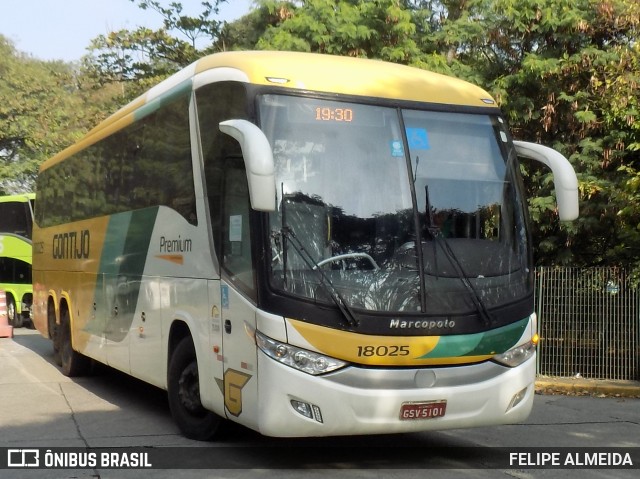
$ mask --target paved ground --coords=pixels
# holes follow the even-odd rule
[[[80,378],[65,378],[53,361],[51,343],[34,330],[18,329],[14,339],[0,338],[0,450],[10,448],[48,448],[60,446],[78,448],[124,447],[131,446],[167,451],[176,448],[181,459],[189,451],[235,464],[219,471],[190,469],[156,469],[149,471],[100,468],[65,470],[0,470],[0,479],[116,479],[146,477],[157,479],[197,479],[208,477],[231,479],[257,478],[269,474],[286,479],[327,477],[321,467],[332,464],[331,477],[366,479],[413,479],[422,477],[492,479],[496,477],[528,479],[559,477],[559,470],[504,466],[485,468],[488,453],[503,454],[502,448],[542,448],[546,451],[560,452],[569,448],[606,448],[615,452],[640,450],[640,402],[628,396],[640,396],[640,384],[632,382],[540,378],[533,411],[526,423],[470,429],[385,436],[282,440],[264,437],[237,426],[218,442],[205,444],[189,440],[180,435],[169,414],[165,392],[111,370]],[[634,469],[562,470],[562,477],[582,479],[636,479],[640,456],[634,458]],[[304,467],[297,469],[290,453],[297,460],[301,450],[313,453],[312,461],[303,456]],[[273,452],[285,462],[277,467],[271,463]],[[367,453],[361,462],[354,450]],[[399,458],[397,447],[409,451]]]

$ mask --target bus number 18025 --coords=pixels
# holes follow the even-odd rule
[[[387,346],[383,345],[377,346],[369,345],[364,346],[358,346],[358,357],[368,357],[379,356],[384,357],[407,356],[410,354],[408,345],[393,345]]]

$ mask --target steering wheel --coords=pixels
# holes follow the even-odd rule
[[[374,270],[378,270],[379,267],[375,260],[367,253],[347,253],[339,255],[324,259],[317,263],[317,266],[314,266],[314,270],[326,264],[339,261],[342,261],[346,259],[353,259],[364,258],[368,260],[372,266]]]

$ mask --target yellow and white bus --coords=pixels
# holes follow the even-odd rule
[[[561,219],[577,217],[577,181],[570,164],[560,154],[539,145],[512,142],[497,105],[486,92],[463,81],[404,66],[368,60],[286,52],[228,52],[205,57],[156,86],[95,128],[83,140],[44,163],[38,176],[34,244],[34,313],[36,328],[51,339],[66,375],[82,374],[92,358],[167,390],[172,414],[183,435],[198,439],[211,439],[225,417],[270,436],[317,436],[385,433],[479,426],[523,421],[531,409],[534,391],[536,330],[530,241],[517,155],[541,160],[553,168]]]
[[[32,244],[33,210],[35,195],[30,193],[0,197],[0,290],[6,293],[8,319],[14,327],[21,327],[26,322],[30,321],[32,300]]]

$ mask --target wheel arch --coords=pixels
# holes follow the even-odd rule
[[[213,439],[221,426],[225,416],[221,416],[204,406],[201,396],[201,380],[204,376],[200,373],[201,363],[198,359],[197,347],[192,331],[186,322],[176,319],[172,323],[169,335],[167,369],[167,389],[171,413],[174,420],[183,434],[189,438],[203,441]],[[195,381],[198,381],[198,390],[195,395],[193,393]],[[193,363],[194,359],[197,364],[195,376],[193,372]]]
[[[47,298],[47,335],[50,339],[54,339],[54,331],[56,327],[59,323],[59,307],[55,292],[50,291]]]
[[[54,340],[53,330],[61,325],[62,318],[65,312],[68,313],[68,318],[71,335],[71,342],[73,345],[73,315],[71,305],[71,301],[69,295],[63,292],[58,299],[54,291],[50,291],[47,304],[47,321],[49,338]],[[51,308],[53,305],[53,316],[51,316],[52,311]]]
[[[15,304],[16,302],[15,293],[13,290],[9,289],[4,289],[2,290],[6,293],[5,294],[7,305],[8,306],[10,298]]]
[[[70,305],[70,300],[66,294],[63,294],[60,299],[58,313],[58,325],[62,325],[62,319],[66,313],[68,316],[70,340],[72,347],[74,342],[73,325],[74,324],[72,311]]]
[[[186,321],[181,319],[177,319],[172,322],[170,329],[168,338],[167,359],[166,357],[167,365],[167,372],[169,369],[169,365],[172,356],[175,350],[178,345],[183,339],[187,337],[191,337],[193,342],[193,335],[189,326]]]

